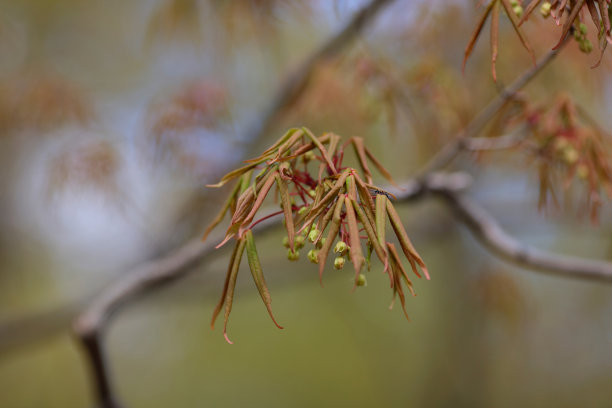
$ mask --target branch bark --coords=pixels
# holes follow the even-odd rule
[[[475,201],[464,195],[445,189],[436,189],[431,191],[443,198],[456,214],[461,221],[465,224],[479,241],[494,254],[505,260],[528,269],[566,278],[581,279],[612,283],[612,263],[603,261],[593,260],[559,254],[549,253],[524,244],[507,234],[492,215],[491,215]]]

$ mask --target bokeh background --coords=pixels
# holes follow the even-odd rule
[[[70,322],[96,293],[140,263],[163,254],[201,232],[223,200],[225,191],[204,188],[243,160],[264,149],[288,127],[305,125],[316,131],[361,136],[399,181],[407,179],[507,83],[530,66],[530,58],[503,21],[497,86],[491,79],[486,33],[461,75],[462,53],[478,17],[475,1],[396,1],[338,57],[321,63],[301,97],[287,108],[261,140],[247,140],[281,83],[309,54],[347,22],[364,1],[91,0],[3,0],[0,7],[0,407],[93,407],[88,365],[70,330]],[[222,288],[228,254],[210,256],[187,277],[131,303],[115,318],[106,336],[109,362],[119,395],[127,407],[407,407],[612,407],[612,289],[605,284],[561,279],[523,270],[499,261],[482,249],[441,203],[430,198],[400,207],[405,225],[431,271],[432,281],[416,281],[417,297],[408,300],[409,324],[398,309],[388,310],[391,293],[378,265],[368,275],[368,286],[352,293],[352,272],[329,270],[320,288],[316,271],[307,261],[288,262],[280,230],[263,235],[257,243],[282,332],[273,327],[249,278],[240,276],[230,324],[233,347],[209,327],[210,315]],[[573,206],[537,212],[537,169],[519,150],[459,158],[453,167],[471,172],[475,182],[469,193],[485,206],[512,235],[539,248],[592,258],[612,259],[611,222],[607,201],[596,225]],[[562,91],[576,99],[605,128],[609,126],[612,94],[608,60],[592,71],[597,56],[581,54],[573,43],[525,92],[545,105]],[[535,17],[527,28],[539,56],[555,44],[559,33],[550,22]]]

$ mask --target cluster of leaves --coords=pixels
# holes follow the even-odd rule
[[[388,218],[402,250],[416,276],[421,277],[418,267],[429,280],[425,264],[413,246],[390,199],[391,195],[373,184],[373,179],[368,163],[373,164],[383,176],[392,182],[389,173],[364,145],[363,139],[355,137],[342,144],[340,136],[330,133],[317,137],[305,128],[292,128],[259,157],[247,161],[247,165],[225,175],[218,184],[210,187],[219,187],[233,180],[238,179],[221,211],[205,232],[203,239],[222,221],[228,211],[232,214],[225,238],[217,248],[234,238],[236,242],[230,261],[222,295],[213,314],[212,325],[225,304],[224,337],[231,343],[227,335],[227,322],[231,311],[235,285],[240,263],[245,249],[254,281],[267,309],[275,324],[280,328],[272,314],[270,297],[263,275],[251,229],[260,222],[277,215],[284,214],[284,223],[287,234],[285,244],[288,248],[288,260],[299,259],[299,251],[308,240],[314,247],[308,254],[308,259],[319,266],[320,280],[332,246],[337,255],[333,266],[340,270],[345,264],[345,255],[349,257],[355,272],[355,286],[365,285],[365,276],[361,273],[364,265],[369,269],[371,254],[376,253],[389,277],[394,299],[398,296],[406,316],[403,282],[414,296],[412,284],[403,266],[396,246],[386,239],[386,219]],[[256,219],[257,213],[275,186],[274,200],[280,199],[281,210]],[[350,144],[353,148],[360,169],[343,166],[344,151]],[[364,256],[361,241],[365,241],[367,251]]]
[[[516,0],[492,0],[486,6],[469,41],[465,50],[463,67],[471,54],[487,20],[491,19],[490,29],[492,73],[494,80],[496,80],[496,70],[495,66],[498,54],[499,20],[500,8],[503,8],[511,23],[515,32],[523,45],[533,58],[534,52],[521,26],[539,5],[542,17],[552,16],[556,24],[560,26],[563,15],[567,15],[563,24],[562,31],[559,41],[552,49],[559,48],[570,31],[574,28],[575,38],[579,44],[582,52],[591,53],[593,46],[586,36],[587,29],[584,14],[588,12],[598,32],[598,44],[601,51],[600,59],[595,66],[599,66],[608,42],[612,42],[609,5],[612,0],[556,0],[550,1],[532,0],[523,10],[522,1]]]
[[[612,195],[612,170],[609,165],[609,156],[604,143],[604,133],[590,117],[566,95],[560,95],[553,104],[546,106],[534,105],[525,100],[520,101],[520,114],[513,119],[520,123],[525,123],[532,136],[524,141],[522,145],[533,155],[537,162],[539,178],[539,209],[545,208],[551,199],[555,206],[559,206],[557,191],[560,184],[565,191],[577,180],[585,190],[584,209],[590,213],[591,220],[595,223],[602,200],[601,193],[602,188],[610,198]]]

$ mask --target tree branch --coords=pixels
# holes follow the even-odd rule
[[[563,42],[558,48],[551,50],[543,57],[531,68],[525,72],[511,84],[500,91],[499,95],[488,104],[468,125],[464,130],[448,143],[432,157],[417,174],[421,177],[433,171],[439,170],[450,163],[466,146],[470,139],[475,138],[484,128],[487,124],[509,100],[515,97],[516,93],[526,85],[553,60],[569,41],[572,35],[568,35]]]
[[[528,269],[562,277],[607,282],[612,283],[612,263],[603,261],[593,260],[559,254],[552,254],[524,244],[507,234],[495,219],[483,208],[473,200],[466,196],[446,189],[436,189],[431,191],[443,198],[466,225],[478,240],[494,254],[510,262]]]
[[[215,250],[211,240],[203,244],[199,239],[186,244],[167,256],[151,262],[125,275],[96,297],[91,304],[74,322],[73,330],[86,351],[92,372],[98,405],[102,408],[119,408],[112,386],[103,350],[103,331],[110,317],[123,303],[151,288],[182,277],[203,258]],[[372,0],[352,17],[346,26],[307,58],[300,68],[281,85],[261,119],[246,138],[247,144],[252,144],[269,131],[280,114],[303,94],[316,68],[320,62],[337,54],[371,23],[381,10],[394,0]],[[275,220],[258,224],[256,231],[262,231],[279,222]]]

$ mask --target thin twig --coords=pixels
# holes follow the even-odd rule
[[[167,256],[147,264],[125,275],[112,285],[98,297],[90,305],[76,320],[73,326],[73,330],[86,351],[92,371],[96,395],[100,408],[116,408],[121,407],[112,388],[107,363],[103,357],[103,331],[110,316],[124,302],[153,287],[181,277],[203,258],[214,250],[211,239],[206,244],[199,240],[188,243]],[[287,78],[280,87],[262,117],[246,138],[247,146],[258,140],[271,129],[279,115],[303,94],[317,66],[323,61],[337,54],[371,23],[381,10],[394,0],[372,0],[352,17],[346,26],[307,58],[300,68]],[[267,220],[256,227],[259,231],[276,224],[277,220]]]
[[[497,97],[490,102],[468,125],[461,133],[456,136],[433,156],[418,173],[419,178],[427,174],[440,169],[449,164],[464,148],[465,141],[475,137],[484,129],[487,124],[499,111],[508,101],[515,97],[516,93],[526,85],[551,62],[569,41],[570,35],[568,35],[563,43],[557,49],[551,50],[543,57],[531,68],[525,72],[511,84],[501,90]]]
[[[491,215],[475,201],[464,195],[444,189],[434,191],[446,201],[479,241],[494,254],[512,263],[528,269],[566,278],[581,279],[612,283],[612,263],[603,261],[586,259],[558,254],[549,253],[524,244],[507,234],[492,215]]]

